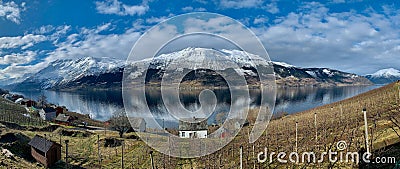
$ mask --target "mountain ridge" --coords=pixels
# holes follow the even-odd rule
[[[398,80],[400,80],[400,70],[393,68],[385,68],[387,69],[382,69],[372,74],[369,74],[364,77],[368,78],[371,81],[377,84],[388,84],[394,82]]]
[[[281,62],[266,62],[259,56],[242,51],[225,49],[220,50],[201,48],[187,48],[180,51],[160,55],[153,59],[147,59],[126,65],[125,66],[123,61],[101,59],[90,57],[75,59],[63,59],[52,62],[45,68],[20,83],[15,84],[13,88],[53,89],[60,90],[77,89],[89,87],[102,88],[120,88],[124,70],[129,69],[131,73],[125,77],[133,78],[133,79],[145,76],[147,81],[157,83],[162,78],[163,72],[168,64],[174,64],[173,60],[179,58],[184,60],[175,65],[177,71],[182,71],[185,66],[189,68],[201,68],[205,65],[211,66],[215,70],[225,70],[228,66],[215,64],[216,59],[224,59],[228,58],[239,66],[234,69],[238,75],[245,76],[248,83],[254,84],[258,81],[257,77],[258,73],[255,68],[256,66],[272,73],[272,64],[276,77],[276,81],[278,85],[287,86],[330,86],[353,85],[369,85],[373,83],[363,77],[358,75],[327,68],[301,68]],[[216,73],[204,71],[207,73],[197,76],[201,79],[197,79],[200,85],[209,84],[205,79],[214,80],[211,75]],[[147,71],[142,67],[143,63],[150,63]],[[208,57],[208,55],[212,56],[217,55],[222,55],[219,57]],[[191,76],[190,81],[195,80]],[[194,84],[188,80],[187,83]],[[188,64],[183,65],[179,63]]]

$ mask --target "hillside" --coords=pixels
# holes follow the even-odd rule
[[[244,127],[232,142],[216,153],[204,157],[193,159],[184,159],[174,158],[154,152],[154,161],[157,168],[195,168],[206,168],[219,166],[223,168],[237,167],[239,163],[239,147],[243,145],[244,168],[252,168],[254,165],[259,168],[284,168],[291,167],[326,168],[354,168],[359,165],[344,162],[332,163],[327,161],[316,164],[291,164],[283,164],[276,161],[269,163],[257,163],[255,156],[266,148],[270,151],[279,152],[292,152],[295,148],[295,124],[298,123],[298,151],[313,151],[317,153],[329,150],[335,151],[336,143],[340,140],[346,141],[348,145],[347,151],[359,151],[365,147],[364,140],[363,120],[362,109],[366,107],[368,120],[370,144],[374,157],[386,155],[393,156],[400,160],[400,148],[395,144],[400,142],[400,130],[399,126],[400,117],[399,104],[400,106],[399,92],[400,82],[391,84],[345,100],[288,116],[282,116],[275,115],[275,120],[271,121],[266,132],[255,144],[248,144],[248,132],[251,127]],[[121,168],[121,145],[114,147],[103,147],[107,138],[117,137],[117,133],[108,131],[98,131],[87,134],[69,135],[62,134],[61,140],[70,140],[69,152],[70,156],[69,163],[75,167],[90,168],[99,168],[97,145],[97,135],[100,135],[100,148],[101,160],[100,165],[104,168]],[[150,161],[149,154],[151,149],[138,139],[132,133],[125,136],[124,161],[125,167],[142,168],[150,168]],[[32,138],[35,134],[46,135],[54,141],[59,141],[60,135],[60,129],[50,132],[13,129],[3,126],[1,135],[8,133],[16,133],[23,137]],[[23,168],[33,166],[41,168],[41,165],[35,163],[24,157],[17,157],[17,160],[11,160],[2,155],[3,166],[18,166]],[[314,124],[314,113],[317,117],[317,129]],[[60,162],[57,167],[63,168],[66,163]],[[13,154],[19,154],[21,150],[13,150]],[[393,167],[394,164],[389,164],[382,167]],[[315,140],[315,128],[317,132],[317,140]],[[379,168],[380,164],[372,167]],[[64,147],[61,153],[65,154]],[[5,149],[4,144],[0,144]]]

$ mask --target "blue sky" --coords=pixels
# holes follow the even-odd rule
[[[112,0],[102,1],[70,0],[66,1],[52,0],[12,1],[0,0],[0,80],[19,78],[28,73],[33,73],[43,68],[50,62],[59,59],[87,57],[109,57],[125,60],[134,43],[144,32],[156,24],[170,17],[196,11],[219,13],[236,19],[251,29],[261,40],[268,52],[272,60],[287,62],[294,65],[304,67],[327,67],[364,75],[385,68],[400,68],[400,1],[386,1],[336,0],[315,2],[311,1],[294,1],[228,0],[160,1],[154,0],[134,1]]]

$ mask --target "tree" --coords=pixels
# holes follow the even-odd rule
[[[222,125],[224,122],[225,117],[226,119],[226,114],[223,112],[221,112],[217,114],[215,118],[216,121],[218,125]]]
[[[45,107],[44,106],[47,102],[47,98],[42,92],[41,94],[38,98],[38,102],[41,107]]]
[[[123,134],[127,132],[131,127],[130,123],[124,110],[122,109],[120,110],[115,111],[110,119],[110,128],[118,132],[121,139],[123,136]]]

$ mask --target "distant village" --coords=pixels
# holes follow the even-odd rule
[[[65,106],[60,106],[53,104],[48,103],[44,103],[41,100],[35,101],[31,99],[27,99],[20,95],[14,94],[3,94],[2,97],[17,104],[21,105],[29,112],[46,121],[68,126],[78,126],[83,127],[87,125],[86,121],[79,120],[79,117],[75,116],[71,116],[67,114],[68,110]],[[179,127],[176,135],[182,138],[207,138],[209,131],[218,126],[214,125],[208,125],[206,119],[193,117],[189,119],[183,119],[179,121]],[[220,137],[231,137],[235,132],[230,130],[241,127],[238,119],[229,119],[219,132]],[[130,122],[133,130],[141,132],[145,132],[147,127],[146,122],[143,118],[130,118]],[[248,125],[248,121],[246,121],[245,125]],[[89,115],[85,115],[89,118]],[[103,123],[109,123],[108,121]]]
[[[80,117],[67,115],[68,109],[64,106],[60,106],[53,104],[45,102],[45,98],[40,99],[37,101],[31,99],[25,98],[21,95],[15,94],[6,93],[8,94],[1,94],[2,98],[23,106],[29,113],[30,114],[24,114],[24,115],[29,117],[32,115],[34,115],[45,121],[52,122],[59,124],[69,126],[71,125],[76,126],[81,125],[85,125],[87,124],[83,121],[79,120],[79,118]],[[88,114],[86,118],[90,118]]]

